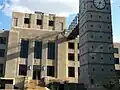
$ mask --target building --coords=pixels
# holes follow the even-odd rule
[[[0,51],[3,58],[1,58],[1,60],[3,64],[1,64],[1,73],[3,78],[1,78],[4,83],[9,82],[9,84],[1,85],[4,87],[6,86],[8,88],[12,88],[11,83],[16,87],[21,88],[23,88],[25,79],[25,77],[28,77],[28,80],[36,79],[38,80],[42,78],[43,77],[49,77],[48,79],[54,79],[55,77],[63,80],[64,79],[65,81],[66,76],[66,62],[64,62],[65,58],[67,57],[66,54],[64,54],[62,53],[67,51],[66,44],[66,42],[60,43],[63,41],[62,38],[63,37],[61,33],[63,33],[63,30],[65,30],[65,17],[59,17],[53,14],[47,14],[39,12],[35,12],[35,14],[21,13],[17,12],[13,12],[12,17],[12,22],[11,29],[10,31],[6,31],[2,30],[0,34],[2,36],[1,39],[1,51]],[[58,64],[60,59],[63,63]],[[61,70],[61,67],[65,68],[64,70]],[[45,81],[48,81],[47,78],[45,78]],[[59,56],[55,55],[57,54],[61,55]],[[55,49],[58,48],[60,49]]]
[[[44,77],[45,78],[45,82],[48,83],[54,81],[67,81],[77,83],[80,75],[79,50],[79,38],[75,38],[74,40],[69,40],[69,42],[63,34],[62,34],[66,28],[66,23],[65,17],[59,17],[53,14],[47,14],[40,12],[35,12],[35,14],[21,13],[17,12],[13,12],[12,17],[12,22],[11,29],[12,30],[8,31],[1,30],[0,35],[0,55],[1,59],[0,63],[0,73],[2,78],[1,78],[4,83],[9,82],[4,86],[3,84],[3,87],[11,88],[14,84],[15,87],[22,88],[24,87],[24,83],[26,79],[31,80],[40,80]],[[119,56],[120,44],[114,44],[116,55],[115,53],[115,58],[116,64],[115,66],[118,73],[120,69],[118,61],[119,61]]]
[[[87,86],[87,90],[94,90],[92,89],[99,90],[105,90],[105,88],[109,88],[108,84],[109,85],[110,85],[112,89],[113,89],[117,88],[118,82],[117,78],[115,78],[116,76],[115,68],[114,64],[113,45],[112,29],[111,8],[111,4],[110,0],[79,0],[79,42],[80,62],[80,75],[79,82],[83,83]]]

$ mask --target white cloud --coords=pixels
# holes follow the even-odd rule
[[[9,0],[9,4],[6,4],[6,5],[3,11],[6,15],[11,15],[11,12],[14,11],[26,12],[30,12],[39,11],[47,13],[54,13],[58,15],[67,16],[70,14],[75,13],[77,13],[79,8],[78,9],[79,5],[79,0]]]
[[[120,38],[119,40],[120,36],[113,35],[113,42],[115,42],[120,43]]]

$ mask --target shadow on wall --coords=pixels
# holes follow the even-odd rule
[[[19,51],[20,50],[20,46],[20,44],[18,45],[13,45],[12,47],[8,47],[8,51],[14,48],[19,52],[17,52],[13,51],[16,52],[8,55],[6,53],[7,57],[7,60],[10,60],[15,59],[20,57],[20,52],[21,51]],[[30,51],[29,49],[28,56],[29,54],[34,52],[34,47],[32,47],[31,49],[30,47]],[[46,42],[44,45],[43,43],[43,49],[48,48],[46,46]],[[19,50],[18,49],[19,47],[19,49]]]

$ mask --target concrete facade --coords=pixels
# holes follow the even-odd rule
[[[88,90],[94,90],[92,89],[99,90],[106,90],[104,89],[108,88],[108,84],[111,85],[109,84],[114,85],[111,87],[115,89],[117,84],[118,84],[117,78],[115,78],[116,76],[114,63],[113,46],[112,26],[111,15],[111,5],[110,0],[99,0],[101,1],[95,0],[79,0],[79,43],[80,41],[79,45],[80,49],[79,48],[80,56],[80,75],[79,82],[83,83],[87,86]],[[116,84],[113,84],[114,83]]]

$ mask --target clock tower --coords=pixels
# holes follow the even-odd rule
[[[111,7],[110,0],[79,0],[79,39],[80,45],[79,43],[80,50],[79,48],[80,58],[80,76],[79,81],[80,83],[84,83],[88,89],[89,90],[104,90],[112,88],[113,88],[117,87],[115,86],[118,82],[116,78],[114,62],[113,41],[112,31],[111,12]],[[112,90],[116,90],[118,89],[114,89]]]

